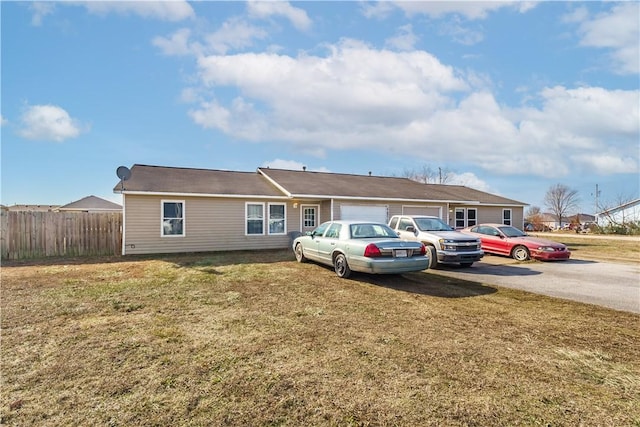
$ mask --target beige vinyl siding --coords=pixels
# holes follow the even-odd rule
[[[442,205],[403,205],[401,214],[406,215],[424,215],[435,216],[446,220],[446,216],[445,214],[446,210],[446,206]]]
[[[503,209],[511,209],[512,213],[512,225],[517,228],[522,228],[524,219],[524,208],[519,206],[509,207],[511,206],[466,206],[452,205],[452,209],[463,207],[466,208],[477,208],[477,224],[486,223],[495,223],[502,224],[503,214]]]
[[[172,197],[125,195],[125,221],[124,254],[135,254],[191,252],[261,249],[288,248],[290,240],[288,231],[299,230],[299,206],[296,210],[287,200],[275,201],[223,198],[189,197]],[[286,203],[286,221],[287,233],[280,235],[246,235],[245,202],[264,203],[266,224],[269,203]],[[162,211],[161,204],[163,200],[184,201],[184,236],[161,236],[161,221]]]

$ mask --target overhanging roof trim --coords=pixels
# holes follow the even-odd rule
[[[444,200],[432,199],[397,198],[377,197],[347,196],[316,195],[313,194],[292,194],[290,198],[297,199],[322,199],[345,200],[375,201],[403,201],[410,202],[433,203],[450,203],[473,204],[477,204],[480,202],[474,201]]]
[[[265,178],[273,185],[281,191],[287,195],[291,197],[292,195],[289,191],[262,171],[259,167],[257,170],[260,175]]]
[[[243,195],[219,194],[193,193],[160,192],[136,191],[130,191],[126,190],[119,193],[126,195],[141,195],[152,196],[175,197],[201,197],[222,198],[259,199],[288,200],[292,197],[283,196],[249,195],[251,194]]]

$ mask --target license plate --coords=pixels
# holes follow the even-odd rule
[[[396,250],[395,255],[397,257],[407,257],[408,255],[407,250]]]

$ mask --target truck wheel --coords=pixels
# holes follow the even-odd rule
[[[429,257],[429,264],[428,269],[432,269],[436,267],[437,267],[438,262],[437,261],[437,252],[435,247],[428,245],[426,247]]]

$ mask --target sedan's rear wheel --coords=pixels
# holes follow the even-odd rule
[[[347,262],[346,258],[343,254],[339,254],[335,257],[334,264],[334,269],[337,275],[342,278],[348,278],[351,274],[351,270]]]
[[[301,263],[306,261],[307,259],[304,254],[302,245],[303,244],[299,243],[295,246],[295,252],[294,250],[295,256],[297,261]]]
[[[516,246],[512,251],[512,256],[515,260],[520,261],[525,261],[529,259],[530,258],[530,254],[528,249],[524,246]]]

